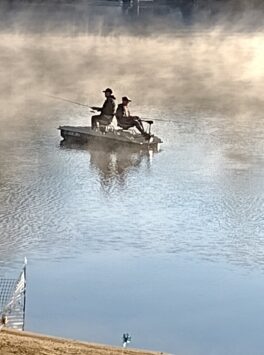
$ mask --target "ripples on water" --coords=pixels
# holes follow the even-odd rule
[[[234,329],[241,329],[239,317],[246,308],[249,321],[242,324],[247,345],[258,344],[254,355],[261,349],[257,328],[249,336],[247,325],[259,320],[245,298],[251,297],[256,308],[261,307],[259,299],[263,271],[264,183],[263,144],[264,140],[263,109],[263,36],[261,32],[255,33],[196,33],[190,37],[188,30],[175,36],[146,36],[138,38],[133,35],[103,36],[82,33],[73,38],[74,30],[67,27],[71,36],[62,36],[61,31],[36,36],[27,31],[0,34],[1,123],[0,146],[0,263],[2,275],[20,268],[24,255],[30,260],[31,278],[29,321],[31,329],[67,336],[116,344],[116,335],[124,331],[124,311],[127,323],[138,332],[139,345],[195,354],[201,353],[234,354],[232,346],[227,344]],[[91,116],[86,109],[63,102],[47,99],[45,92],[91,104],[101,104],[100,90],[110,85],[114,87],[119,98],[125,93],[133,97],[131,110],[143,116],[164,120],[155,122],[154,131],[164,142],[159,153],[144,152],[121,148],[107,150],[97,147],[61,145],[57,126],[62,125],[86,125]],[[57,283],[72,313],[72,319],[81,319],[74,330],[65,328],[65,307]],[[92,326],[86,335],[87,319],[85,313],[90,314]],[[222,330],[220,340],[214,338],[211,329]],[[25,29],[28,13],[17,26]],[[45,321],[44,312],[54,323],[52,329]],[[250,276],[244,280],[241,275],[246,270]],[[151,326],[155,339],[148,337]],[[119,47],[119,58],[113,48]],[[229,327],[229,314],[234,317]],[[108,326],[101,323],[107,318]]]
[[[105,151],[100,147],[59,146],[60,139],[52,119],[45,119],[45,125],[36,135],[30,136],[23,130],[16,133],[16,141],[11,137],[6,138],[2,157],[1,220],[2,235],[1,240],[2,257],[10,259],[10,254],[33,253],[37,257],[47,258],[54,257],[59,253],[60,257],[82,253],[83,248],[100,252],[107,249],[120,250],[126,249],[133,253],[140,254],[149,251],[159,253],[188,253],[213,261],[226,259],[233,263],[241,263],[247,265],[262,265],[263,253],[262,229],[263,225],[263,160],[262,153],[263,124],[259,121],[257,139],[244,126],[235,131],[226,117],[223,125],[223,117],[192,116],[191,112],[184,115],[178,114],[169,125],[157,121],[155,130],[165,141],[160,152],[155,154],[119,149]],[[66,112],[62,110],[58,124],[68,121]]]

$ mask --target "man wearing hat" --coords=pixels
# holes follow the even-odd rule
[[[123,96],[125,97],[122,97],[122,103],[119,104],[116,113],[116,117],[118,125],[119,126],[124,129],[128,129],[135,126],[146,139],[150,139],[150,135],[146,132],[145,132],[141,119],[137,116],[131,116],[130,112],[128,108],[128,105],[131,101],[127,96]]]
[[[96,110],[100,112],[100,113],[101,114],[92,116],[91,121],[92,130],[100,126],[100,124],[106,126],[110,124],[111,124],[115,111],[115,98],[111,89],[109,88],[108,88],[102,92],[106,93],[105,94],[106,99],[102,107],[90,107],[94,110]]]

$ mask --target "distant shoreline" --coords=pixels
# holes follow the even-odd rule
[[[121,354],[134,355],[152,355],[165,354],[161,352],[154,352],[142,350],[137,350],[126,348],[126,349],[104,345],[89,343],[73,340],[55,337],[34,333],[3,329],[0,333],[0,345],[1,355],[10,355],[17,354],[30,355],[34,354],[39,355],[60,355],[65,354],[74,355],[78,354],[85,355],[117,355]]]

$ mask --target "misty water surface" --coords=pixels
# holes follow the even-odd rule
[[[196,23],[186,23],[179,9],[173,13],[177,32],[155,30],[152,21],[150,33],[139,34],[121,26],[122,8],[115,2],[110,7],[85,9],[102,30],[91,31],[83,16],[78,28],[78,7],[67,5],[54,9],[48,22],[42,16],[48,8],[20,4],[12,8],[5,7],[6,26],[0,33],[1,130],[0,135],[0,256],[1,276],[17,273],[26,254],[29,260],[28,277],[27,329],[34,331],[120,346],[122,332],[132,333],[132,346],[189,355],[206,354],[259,355],[263,348],[262,332],[264,251],[263,219],[264,187],[263,143],[264,135],[263,112],[264,37],[255,11],[240,14],[236,30],[219,15],[216,28],[211,24],[201,29],[202,10],[195,13]],[[106,150],[102,147],[84,147],[60,144],[58,125],[87,125],[91,121],[89,109],[48,97],[55,95],[91,105],[100,105],[103,100],[102,90],[109,86],[113,88],[118,99],[124,94],[132,97],[131,112],[155,119],[154,132],[164,140],[160,152],[154,153],[121,148]],[[111,12],[110,32],[105,34],[106,22],[102,10]],[[171,19],[171,13],[157,18],[157,27],[163,21]],[[31,20],[40,15],[40,24]]]

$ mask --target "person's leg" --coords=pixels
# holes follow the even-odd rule
[[[91,117],[91,125],[92,129],[94,129],[98,127],[99,119],[100,119],[100,115],[95,115]]]
[[[134,123],[137,128],[146,139],[150,139],[151,135],[145,131],[144,127],[141,120],[137,117],[138,118],[134,119]]]
[[[148,139],[150,138],[150,135],[145,131],[144,127],[140,118],[136,116],[135,116],[131,119],[133,119],[134,126],[138,129],[143,136]]]
[[[142,130],[145,132],[144,127],[142,121],[139,117],[137,117],[137,121],[138,121],[140,125]]]
[[[143,136],[148,139],[150,138],[150,135],[146,132],[145,131],[142,122],[139,118],[140,117],[135,116],[131,116],[127,118],[126,119],[124,123],[125,129],[127,129],[131,127],[136,127]],[[121,122],[119,125],[122,127],[122,126]]]
[[[140,124],[138,120],[134,119],[133,124],[140,132],[143,136],[145,133],[143,126]]]
[[[112,120],[113,118],[109,116],[104,116],[103,114],[100,118],[99,123],[100,123],[105,126],[107,126],[111,124],[112,122]]]
[[[136,116],[130,116],[126,118],[124,123],[127,127],[127,129],[131,127],[136,127],[142,135],[143,133],[144,135],[144,128],[142,124],[141,125],[139,121],[137,120],[140,119]]]

